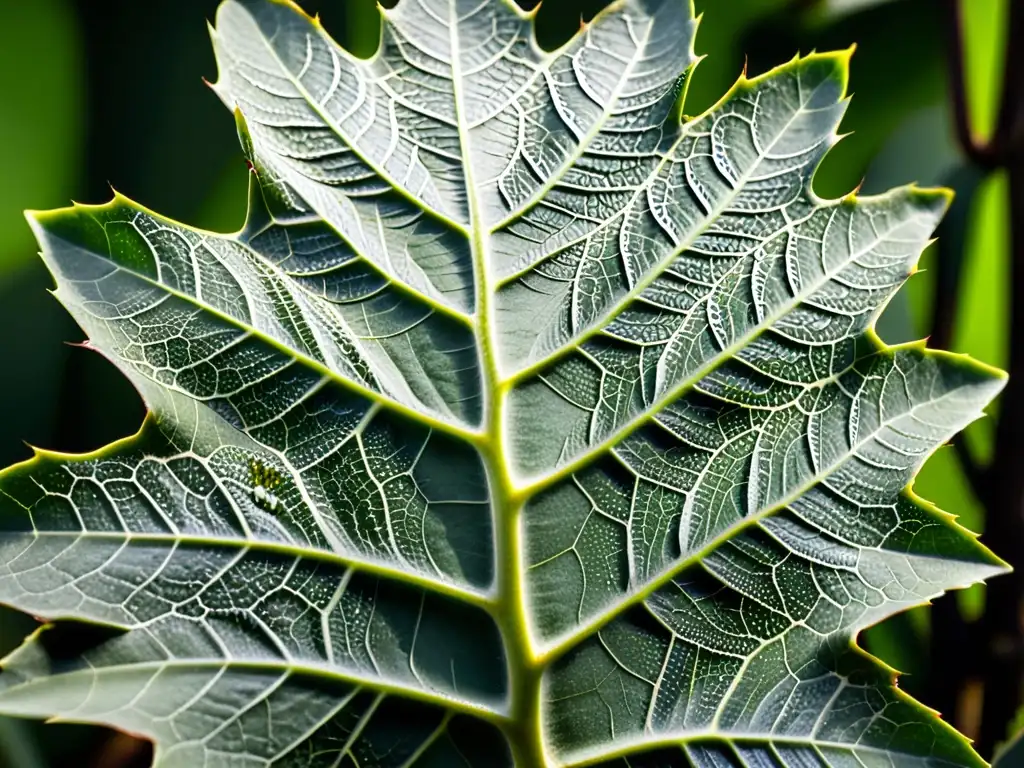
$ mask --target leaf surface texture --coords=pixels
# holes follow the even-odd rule
[[[0,475],[0,601],[43,617],[102,624],[111,636],[71,654],[58,652],[44,629],[3,663],[0,712],[112,724],[154,738],[159,768],[199,765],[418,768],[529,766],[867,767],[983,766],[962,737],[895,688],[893,672],[855,648],[856,633],[891,614],[999,572],[1003,565],[952,519],[912,494],[912,476],[928,455],[981,413],[1003,384],[997,372],[919,344],[888,348],[872,332],[874,317],[908,277],[948,203],[945,192],[906,187],[878,197],[820,200],[810,184],[844,114],[848,53],[808,55],[736,85],[705,115],[681,118],[697,23],[686,0],[620,0],[556,52],[536,45],[531,18],[506,0],[404,0],[384,15],[380,50],[370,60],[352,57],[294,5],[278,0],[225,0],[211,31],[221,74],[214,89],[234,113],[253,173],[247,226],[228,236],[173,223],[124,198],[30,217],[63,302],[98,348],[136,384],[152,412],[139,434],[86,457],[40,454]]]

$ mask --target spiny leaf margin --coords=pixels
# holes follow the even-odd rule
[[[294,355],[296,349],[306,349],[310,354],[304,358],[303,365],[307,368],[312,368],[324,380],[311,385],[311,391],[316,387],[330,391],[335,405],[339,397],[347,405],[343,407],[351,410],[348,398],[353,395],[353,388],[356,395],[370,400],[372,404],[360,414],[358,433],[362,437],[364,429],[371,435],[374,441],[382,441],[396,449],[402,446],[406,440],[411,439],[408,433],[403,431],[406,425],[402,425],[402,419],[407,419],[411,422],[426,423],[430,428],[448,436],[453,440],[465,438],[470,445],[475,445],[485,457],[482,463],[487,464],[488,446],[489,439],[502,443],[502,437],[489,435],[485,429],[483,438],[472,428],[473,410],[457,413],[456,409],[461,407],[458,387],[451,387],[451,381],[445,383],[448,388],[443,395],[440,390],[420,387],[409,387],[408,391],[392,392],[381,382],[388,381],[401,385],[403,379],[409,376],[409,367],[403,368],[396,363],[400,375],[396,379],[395,370],[390,370],[383,378],[379,375],[384,369],[380,366],[387,366],[387,361],[382,357],[373,358],[373,354],[345,342],[352,329],[345,324],[352,322],[351,318],[344,319],[338,331],[333,337],[321,335],[312,343],[303,334],[310,326],[304,326],[299,321],[290,326],[279,318],[274,327],[258,328],[256,333],[246,333],[236,343],[250,345],[253,349],[258,348],[258,352],[251,352],[264,362],[275,359],[275,354]],[[499,694],[505,683],[499,680],[492,680],[490,684],[483,686],[484,690],[476,692],[484,695],[484,699],[471,697],[469,701],[461,701],[459,683],[466,684],[464,679],[456,680],[454,658],[445,657],[442,652],[442,660],[452,663],[452,680],[444,682],[437,676],[437,672],[445,664],[436,664],[436,659],[430,660],[437,668],[428,673],[428,682],[420,677],[420,664],[414,660],[416,649],[416,641],[424,615],[423,608],[427,600],[442,600],[442,605],[448,605],[447,610],[454,610],[449,603],[443,603],[444,600],[459,600],[481,609],[481,615],[491,611],[502,612],[501,608],[495,609],[493,601],[495,594],[486,587],[486,580],[468,578],[467,573],[458,564],[440,568],[431,556],[430,563],[410,561],[407,555],[398,549],[388,549],[386,544],[362,549],[344,536],[345,531],[333,531],[333,537],[328,536],[326,541],[320,541],[313,559],[342,569],[349,568],[350,570],[337,572],[341,580],[362,578],[362,575],[380,576],[386,579],[394,577],[411,585],[413,591],[420,590],[424,596],[419,598],[421,609],[414,623],[412,648],[408,650],[408,656],[402,656],[400,648],[394,658],[400,661],[404,658],[408,667],[412,670],[415,681],[409,677],[410,687],[396,690],[390,688],[390,682],[386,674],[384,682],[375,679],[371,667],[379,675],[381,671],[376,661],[369,665],[364,666],[362,675],[356,675],[352,682],[362,685],[376,686],[379,691],[424,699],[424,703],[436,706],[444,708],[449,707],[455,710],[477,715],[486,720],[493,719],[495,723],[504,727],[507,733],[522,736],[518,729],[522,724],[508,721],[508,713],[503,713]],[[139,358],[125,351],[132,349],[130,339],[122,338],[112,332],[105,345],[99,342],[98,346],[111,356],[140,389],[155,415],[148,426],[153,434],[145,437],[140,436],[136,440],[144,440],[152,437],[157,440],[164,439],[168,441],[173,449],[182,452],[182,445],[189,445],[190,449],[184,453],[191,453],[198,438],[202,436],[209,442],[210,434],[202,435],[199,427],[200,415],[188,416],[189,408],[194,408],[198,414],[198,407],[190,403],[190,398],[198,397],[195,389],[188,391],[177,391],[175,387],[167,388],[167,381],[161,382],[158,376],[140,372],[139,363],[150,365],[152,361]],[[255,145],[260,142],[247,135],[248,131],[245,123],[244,110],[239,110],[243,130],[243,141],[257,171],[264,178],[273,178],[273,182],[264,185],[253,194],[254,204],[252,212],[260,215],[252,218],[262,219],[262,228],[247,228],[236,240],[246,247],[251,249],[255,238],[271,233],[288,232],[299,232],[303,227],[311,226],[316,229],[318,225],[303,218],[300,211],[288,210],[286,205],[282,208],[282,201],[294,203],[302,197],[287,200],[288,194],[287,183],[275,187],[280,179],[271,172],[267,164],[268,157],[272,158],[273,153],[268,154],[264,145],[262,155]],[[875,352],[883,357],[890,354],[895,357],[902,355],[900,359],[939,362],[943,365],[952,366],[950,370],[961,369],[968,378],[973,377],[979,389],[978,396],[969,399],[970,407],[955,424],[961,426],[964,419],[979,412],[981,402],[994,395],[998,385],[984,384],[983,380],[992,376],[992,372],[972,363],[924,351],[922,347],[908,347],[901,350],[890,350],[874,337],[869,325],[863,332],[862,341],[866,341],[869,349],[873,345]],[[175,632],[165,633],[156,624],[146,625],[143,632],[141,623],[136,630],[94,651],[95,657],[91,659],[88,654],[77,662],[87,664],[98,663],[102,666],[104,654],[111,654],[108,659],[119,659],[121,653],[125,653],[137,659],[145,658],[147,654],[168,650],[164,645]],[[960,554],[964,557],[963,563],[966,568],[969,563],[974,570],[966,574],[954,586],[961,586],[979,578],[982,574],[994,572],[1002,565],[979,547],[967,533],[957,528],[952,521],[927,508],[908,491],[901,497],[915,509],[919,511],[923,510],[935,520],[945,525],[946,534],[951,535],[954,531],[960,538],[958,545]],[[236,410],[234,416],[239,418],[233,420],[230,409],[220,405],[215,412],[222,421],[215,421],[216,426],[212,431],[217,440],[224,440],[227,446],[238,448],[242,454],[256,454],[247,458],[249,462],[274,462],[274,457],[261,452],[261,438],[253,438],[245,418],[241,418],[241,407],[227,398],[229,405]],[[29,508],[18,499],[23,497],[24,489],[17,489],[15,493],[10,492],[10,483],[16,483],[24,477],[22,473],[29,474],[35,469],[47,462],[61,461],[66,462],[65,466],[83,465],[90,461],[101,463],[114,456],[118,448],[112,446],[110,450],[100,452],[90,457],[64,458],[53,455],[41,455],[28,464],[7,471],[0,479],[0,489],[6,502],[5,506],[16,512]],[[496,615],[495,620],[505,633],[506,652],[513,661],[510,673],[516,673],[515,663],[529,662],[544,659],[546,663],[555,662],[556,666],[562,662],[561,655],[562,648],[544,651],[541,656],[537,656],[531,648],[533,641],[527,635],[530,630],[527,624],[513,625],[510,633],[508,624],[502,624],[503,615]],[[719,736],[732,740],[734,752],[729,752],[727,747],[717,747],[712,743],[704,744],[698,743],[702,736],[694,733],[695,744],[683,748],[687,750],[686,758],[680,753],[677,758],[667,757],[670,761],[677,759],[689,760],[701,765],[724,764],[715,761],[738,759],[743,760],[743,736],[729,736],[727,732],[706,734],[708,737]],[[46,684],[47,676],[51,671],[46,668],[46,653],[40,653],[38,641],[31,641],[27,647],[14,655],[8,664],[8,682],[12,677],[18,680],[21,673],[29,673],[24,679],[29,687]],[[545,490],[555,485],[572,470],[584,468],[589,461],[566,465],[570,468],[561,475],[553,475],[543,481],[545,487],[542,489],[533,483],[533,477],[525,487],[517,488],[515,479],[508,483],[503,504],[499,504],[494,512],[498,519],[497,524],[499,529],[509,524],[506,518],[513,517],[512,505],[530,501],[529,497],[536,491]],[[450,717],[444,715],[419,746],[414,748],[407,761],[425,760],[432,764],[446,764],[428,761],[451,759],[454,754],[461,754],[463,759],[473,765],[478,764],[465,757],[464,740],[458,743],[454,738],[444,744],[455,752],[446,752],[448,758],[437,757],[442,753],[433,752],[438,738],[447,737],[449,727]],[[261,494],[252,493],[252,498],[247,499],[258,507],[263,506],[265,511],[276,513],[279,509],[283,515],[295,515],[298,509],[297,502],[285,498],[277,499],[276,490],[266,488]],[[232,494],[230,486],[232,481],[237,485],[244,486],[244,482],[226,472],[226,481],[222,479],[219,483],[229,488],[224,497],[228,504],[233,503],[240,509],[245,508],[247,514],[239,516],[246,521],[253,511],[252,505],[245,507],[245,493],[239,493],[236,488]],[[299,307],[294,316],[288,313],[286,319],[290,322],[308,312],[323,319],[323,315],[317,315],[318,308],[315,302],[300,291],[287,296]],[[427,302],[439,314],[449,314],[454,322],[458,322],[460,309],[457,305],[442,304],[437,302],[447,301],[448,295],[442,291]],[[606,748],[607,745],[596,749],[591,757],[586,757],[586,750],[576,753],[571,749],[558,756],[567,757],[575,753],[584,761],[578,764],[592,764],[614,757],[615,752]],[[377,707],[381,707],[383,699],[378,698],[373,706],[368,708],[359,721],[360,726],[347,741],[345,750],[355,747],[353,741],[358,740],[361,729],[373,720]],[[946,747],[960,753],[960,758],[968,764],[975,759],[960,739],[961,750],[953,747],[958,738],[947,729],[937,726],[947,742]],[[648,749],[671,743],[680,743],[681,735],[669,733],[663,740],[647,738],[625,749],[639,748]],[[785,747],[781,745],[784,739],[779,739],[777,744],[768,736],[769,744],[775,744],[768,747],[769,752],[750,758],[765,760],[775,759],[784,760]],[[182,483],[188,490],[195,491],[197,486],[188,486],[189,482],[196,483],[196,478],[189,473],[195,471],[194,467],[186,471],[169,469],[176,482]],[[636,0],[632,3],[622,2],[599,18],[614,19],[615,14],[624,12],[625,9],[647,8],[648,4]],[[383,612],[389,604],[388,597],[382,597],[379,592],[372,592],[372,596],[361,604]],[[395,627],[403,622],[402,613],[409,598],[409,593],[402,593],[406,596],[395,601],[394,614],[389,618]],[[407,286],[397,286],[394,290],[408,298],[418,292],[418,286],[425,284],[415,282],[421,278],[414,277],[414,281]],[[130,280],[133,291],[139,292],[154,287],[151,280],[139,280],[140,275],[136,274]],[[891,694],[921,717],[929,714],[918,705],[913,705],[901,694],[893,689]],[[9,702],[18,699],[17,693],[12,693],[19,689],[23,692],[27,688],[11,681],[11,687],[0,695],[0,703],[6,695]],[[287,679],[292,673],[288,673],[272,687],[267,699],[268,703],[274,691],[286,692],[291,682]],[[217,238],[226,239],[211,233],[196,233],[200,246],[192,242],[191,247],[202,247]],[[488,648],[490,642],[483,642],[484,654],[475,666],[478,671],[487,666],[486,657],[489,652],[493,663],[494,648]],[[786,68],[781,68],[759,78],[748,81],[741,81],[741,85],[769,81],[774,77],[778,77]],[[322,243],[325,236],[329,238],[331,233],[326,233],[321,229],[316,232],[303,234],[314,243]],[[790,64],[798,66],[803,62],[829,61],[830,56],[812,56],[805,59],[796,59]],[[635,297],[639,298],[645,288],[650,286],[661,272],[662,268],[651,272],[653,276],[648,284],[642,283],[640,288],[635,289]],[[34,596],[30,599],[27,593],[22,593],[17,600],[9,600],[17,605],[24,607],[38,598]],[[508,702],[513,722],[520,711],[517,707],[515,690],[512,691],[512,701]],[[269,524],[255,536],[263,535],[272,538],[281,533]],[[827,747],[816,747],[820,759],[827,761],[831,759],[839,760],[844,759],[838,754],[827,757],[821,750],[827,751]],[[280,547],[283,551],[273,553],[285,556],[291,555],[291,543],[282,545],[275,543],[271,548]],[[397,571],[390,568],[390,563],[381,561],[381,556],[394,556],[399,564]],[[172,297],[176,300],[186,300],[188,292],[182,290],[179,283]],[[230,320],[230,314],[223,312],[222,308],[212,307],[214,315],[223,320]],[[157,224],[157,232],[181,226],[168,221]],[[288,7],[293,11],[298,10],[294,4],[275,0],[269,0],[268,6],[276,4]],[[376,288],[368,294],[362,296],[360,300],[367,300],[379,295],[376,291],[391,290],[390,286],[386,289]],[[837,60],[842,60],[843,88],[845,90],[845,71],[847,55],[839,54]],[[344,695],[346,702],[357,696],[357,693],[343,694],[336,688],[331,690],[334,695]],[[883,670],[884,684],[891,686],[893,680],[890,672]],[[108,242],[108,257],[115,257],[116,242]],[[861,349],[856,360],[861,361],[870,357],[872,353]],[[503,463],[500,472],[507,479],[514,476]],[[427,508],[432,504],[443,504],[444,500],[438,500],[425,497]],[[258,569],[271,570],[274,564],[260,561]],[[289,470],[290,466],[281,470],[286,478],[295,478],[295,473]],[[467,487],[462,495],[463,499],[473,499],[471,488]],[[211,462],[214,451],[226,446],[219,445],[205,456],[206,461]],[[881,668],[872,662],[867,662],[868,671],[873,670],[877,673]],[[916,194],[926,197],[941,194],[922,191],[907,194]],[[46,236],[43,232],[43,220],[39,219],[39,231],[41,242]],[[183,456],[176,455],[166,460],[168,467]],[[448,623],[448,631],[453,636],[458,632],[454,624]],[[127,205],[130,209],[134,204],[116,200],[111,206]],[[671,568],[670,574],[676,574],[682,566],[676,562]],[[424,452],[432,436],[429,432],[427,437],[422,439]],[[300,565],[296,562],[290,566],[289,579]],[[64,615],[59,611],[51,611],[47,614],[57,619]],[[469,414],[469,429],[460,423],[464,418],[465,414]],[[535,363],[535,367],[539,370],[552,361],[546,359],[543,363]],[[734,528],[729,528],[730,538],[739,537],[738,531]],[[523,20],[529,18],[515,9],[512,14]],[[73,297],[65,300],[71,310],[77,299]],[[278,648],[291,663],[288,648]],[[929,450],[921,451],[917,459],[926,456],[929,451],[935,449],[933,444]],[[98,281],[105,279],[107,275],[100,276],[92,275],[89,279]],[[274,370],[268,376],[277,376],[286,365]],[[267,495],[274,490],[274,502],[267,502]],[[735,88],[716,108],[720,108],[736,90]],[[497,697],[491,698],[492,704],[481,706],[481,702],[490,697]],[[373,463],[371,455],[368,459],[364,450],[364,458],[368,466]],[[247,531],[246,540],[253,540],[254,531]],[[429,405],[422,399],[424,391],[431,400]],[[240,462],[236,456],[232,461],[236,471]],[[174,751],[165,753],[164,759],[170,761]],[[340,600],[346,595],[344,591],[336,593],[336,598]],[[135,441],[130,440],[120,447],[132,447]],[[311,600],[311,605],[315,603],[315,596],[306,595],[305,599]],[[668,399],[682,398],[684,394],[682,390],[673,397]],[[276,285],[267,294],[272,295],[279,290]],[[525,643],[526,653],[515,647]],[[460,561],[458,553],[453,552],[454,562]],[[295,637],[296,645],[301,647],[301,637]],[[854,649],[853,654],[859,658],[866,658]],[[112,482],[124,479],[115,477],[104,482]],[[619,440],[609,442],[609,447],[619,444]],[[539,683],[544,682],[534,674],[534,682]],[[368,280],[367,276],[360,274],[358,280]],[[416,467],[414,463],[408,473],[415,473]],[[481,626],[486,625],[488,620],[480,618]],[[853,648],[850,635],[845,641]],[[199,264],[194,253],[192,265]],[[323,412],[314,412],[313,416],[322,417]],[[508,564],[498,562],[498,570]],[[256,248],[255,252],[261,255],[267,253]],[[693,560],[704,560],[698,553]],[[72,213],[56,215],[70,218]],[[275,294],[283,300],[285,292]],[[342,556],[339,563],[337,556],[340,548]],[[447,624],[443,619],[439,619],[441,627]],[[418,685],[424,686],[426,691],[417,690]],[[157,285],[168,282],[164,279],[157,281]],[[250,614],[255,614],[259,612],[250,607]],[[259,6],[259,2],[250,2],[250,6]],[[393,414],[394,418],[382,416],[380,414]],[[297,251],[291,250],[288,255],[295,256]],[[59,268],[54,270],[59,282]],[[232,652],[251,649],[234,648]],[[75,616],[76,612],[72,610],[66,615]],[[165,486],[172,481],[164,477]],[[703,386],[706,380],[702,379],[697,384]],[[322,518],[316,522],[320,525],[325,524]],[[393,352],[385,351],[385,357],[390,356]],[[331,223],[337,228],[339,223],[332,220]],[[857,205],[851,196],[850,201],[851,205]],[[180,281],[185,278],[179,275],[175,278]],[[95,505],[101,503],[94,499],[91,502]],[[239,434],[230,433],[234,427]],[[196,383],[197,388],[203,385],[201,381]],[[84,305],[79,301],[80,313]],[[310,538],[303,543],[314,543]],[[246,556],[251,547],[246,545]],[[336,375],[339,366],[343,372]],[[379,387],[383,391],[379,393],[374,392]],[[120,622],[112,622],[117,625],[126,626]],[[86,619],[97,620],[95,615]],[[141,211],[141,215],[149,215],[148,212]],[[271,276],[268,280],[272,280],[280,276]],[[304,551],[302,556],[308,558],[308,554]],[[420,456],[430,455],[421,451]],[[159,458],[159,451],[152,455]],[[306,493],[306,500],[313,497]],[[692,61],[686,70],[692,69]],[[489,395],[485,394],[483,399],[488,400]],[[205,311],[210,312],[211,307],[206,307]],[[192,444],[186,441],[191,436]],[[465,624],[464,619],[456,624]],[[436,462],[432,470],[437,471]],[[776,757],[765,757],[770,753]],[[424,413],[430,413],[425,420]],[[197,292],[195,298],[199,298],[198,287]],[[192,427],[190,435],[189,429],[182,427]],[[244,440],[241,432],[246,432]],[[315,508],[315,504],[311,504],[310,509]],[[300,648],[308,652],[310,648]],[[42,710],[36,714],[46,714]],[[287,479],[284,488],[288,489]],[[234,6],[233,2],[224,4]],[[457,200],[449,197],[447,201]],[[271,247],[268,252],[275,253]],[[576,344],[581,343],[578,336]],[[197,279],[194,287],[199,286]],[[340,229],[339,234],[346,235]],[[233,445],[238,441],[242,445]],[[532,735],[541,738],[538,733]],[[96,714],[90,719],[97,719]],[[424,322],[421,318],[417,324]],[[715,113],[713,108],[709,114]],[[689,125],[693,125],[695,121],[691,121]],[[442,196],[450,194],[446,191]],[[90,325],[83,323],[88,329]],[[920,599],[927,595],[919,595]],[[491,741],[491,749],[495,748]],[[541,746],[541,754],[545,750]],[[530,620],[523,616],[524,621]],[[505,504],[511,508],[505,509]],[[501,535],[499,530],[499,545]],[[369,680],[364,676],[369,674]],[[123,262],[120,269],[124,269]],[[758,736],[762,740],[766,737]],[[495,481],[492,475],[491,482]],[[586,29],[581,35],[586,34]],[[206,414],[208,421],[210,416]]]

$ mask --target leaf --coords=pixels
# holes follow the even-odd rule
[[[993,764],[993,768],[1012,768],[1016,765],[1019,765],[1024,758],[1024,735],[1019,733],[999,748],[995,757]]]
[[[17,213],[27,202],[37,205],[59,204],[75,187],[82,157],[84,70],[81,40],[72,5],[62,0],[41,0],[31,3],[17,3],[6,9],[5,22],[0,29],[0,67],[13,75],[4,79],[5,113],[31,115],[31,120],[0,120],[0,160],[5,168],[5,176],[18,182],[0,187],[0,274],[8,282],[33,263],[32,239]],[[38,42],[47,39],[46,54],[40,55]],[[39,98],[45,92],[49,98]]]
[[[892,0],[823,0],[822,5],[823,7],[822,12],[829,17],[840,17],[867,9],[877,5],[881,5]]]
[[[853,637],[872,622],[1004,569],[970,534],[907,489],[918,465],[992,400],[1003,376],[969,360],[911,345],[888,348],[872,333],[872,320],[907,277],[948,203],[947,193],[906,187],[881,196],[822,201],[809,186],[844,111],[848,53],[810,55],[738,84],[702,117],[680,121],[697,21],[681,0],[625,0],[599,16],[562,49],[547,54],[533,43],[530,17],[503,0],[405,0],[384,15],[381,48],[372,59],[355,59],[288,1],[227,0],[216,17],[217,93],[234,112],[253,173],[247,226],[234,236],[199,231],[162,218],[125,199],[30,216],[65,307],[141,391],[152,412],[139,434],[87,457],[40,453],[0,477],[0,600],[41,617],[103,624],[116,634],[81,651],[56,650],[43,630],[4,662],[0,712],[113,724],[157,740],[157,766],[496,766],[983,765],[963,738],[894,687],[894,673],[855,648]]]
[[[73,193],[81,170],[84,124],[84,57],[73,5],[65,0],[40,0],[36,2],[10,4],[0,29],[0,70],[9,74],[3,78],[4,115],[22,115],[24,119],[0,118],[0,160],[9,183],[0,185],[0,326],[8,328],[23,322],[25,311],[34,313],[32,340],[6,333],[0,341],[0,356],[19,363],[7,365],[0,379],[0,400],[19,404],[5,411],[8,440],[0,450],[0,465],[26,457],[21,440],[51,434],[55,418],[53,405],[58,394],[58,378],[45,382],[44,378],[63,367],[65,350],[60,343],[69,330],[58,310],[45,314],[52,306],[44,292],[49,280],[35,257],[32,235],[18,212],[27,204],[38,206],[58,205]],[[2,630],[11,622],[7,614],[0,614],[0,645],[18,640]]]
[[[963,5],[964,65],[971,128],[981,140],[988,140],[994,131],[1002,97],[1006,51],[1008,44],[1008,26],[1005,20],[1009,18],[1010,8],[1009,0],[981,0]]]

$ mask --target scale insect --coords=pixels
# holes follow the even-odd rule
[[[282,478],[278,470],[271,466],[266,465],[258,459],[254,457],[249,460],[249,473],[253,499],[257,505],[272,513],[276,513],[281,507],[281,502],[273,491],[282,483]]]

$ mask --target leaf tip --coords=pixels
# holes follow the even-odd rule
[[[72,201],[72,206],[55,209],[45,210],[38,210],[30,209],[23,212],[29,226],[35,236],[40,247],[43,247],[47,231],[65,214],[72,211],[80,205]]]
[[[934,206],[940,218],[945,215],[954,203],[956,196],[956,192],[952,188],[944,187],[920,187],[915,184],[911,184],[910,189],[918,200],[925,204],[929,204]]]
[[[831,80],[838,86],[834,96],[838,104],[844,107],[848,104],[852,96],[849,92],[849,84],[850,62],[853,52],[853,47],[842,50],[836,50],[820,52],[815,50],[804,56],[798,56],[789,66],[803,67],[807,71],[812,72],[819,84]]]
[[[1009,377],[1008,373],[1004,370],[980,360],[966,353],[957,353],[940,350],[931,350],[932,354],[940,355],[948,359],[978,375],[981,379],[986,379],[991,387],[995,388],[993,398],[1002,390]]]
[[[35,231],[40,219],[45,213],[44,211],[33,209],[23,209],[23,214],[29,226]]]
[[[840,86],[839,102],[844,104],[848,103],[852,96],[849,92],[849,75],[854,47],[852,46],[846,49],[821,53],[815,52],[809,57],[830,63]]]

